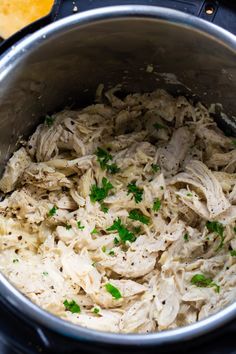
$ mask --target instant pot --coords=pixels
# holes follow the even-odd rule
[[[236,5],[234,1],[171,0],[116,0],[83,0],[79,1],[56,1],[50,14],[14,35],[0,46],[0,170],[2,171],[6,162],[22,138],[30,135],[45,114],[57,111],[66,106],[83,106],[93,102],[95,90],[101,82],[108,88],[120,84],[124,93],[152,91],[157,88],[164,88],[174,95],[182,94],[196,101],[200,100],[207,105],[215,103],[214,115],[218,124],[228,133],[236,135]],[[3,344],[0,353],[95,353],[166,352],[170,353],[189,350],[193,353],[236,353],[236,346],[234,338],[236,334],[236,302],[216,314],[190,326],[151,334],[117,334],[101,332],[80,327],[49,314],[31,302],[10,284],[4,276],[0,274],[0,340]]]

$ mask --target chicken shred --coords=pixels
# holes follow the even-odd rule
[[[46,118],[45,122],[38,126],[35,132],[11,158],[0,181],[0,189],[5,194],[0,203],[0,270],[16,287],[38,305],[55,315],[79,325],[99,330],[120,333],[145,333],[165,330],[187,325],[206,317],[233,302],[236,294],[236,150],[231,138],[225,136],[217,126],[209,111],[200,103],[195,104],[183,97],[173,97],[163,90],[143,94],[135,93],[122,98],[117,97],[120,85],[104,93],[102,85],[97,93],[96,103],[80,110],[65,110]]]

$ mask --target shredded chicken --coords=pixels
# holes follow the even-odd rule
[[[116,96],[119,86],[103,94],[102,85],[97,92],[97,103],[77,111],[65,110],[45,119],[28,141],[9,160],[0,183],[4,197],[0,204],[0,269],[15,286],[39,306],[64,319],[83,326],[104,331],[131,333],[153,332],[190,324],[219,310],[234,301],[236,292],[236,178],[235,169],[236,153],[234,141],[217,127],[209,111],[200,102],[195,105],[183,97],[174,98],[162,90],[143,94],[131,94],[122,99]]]

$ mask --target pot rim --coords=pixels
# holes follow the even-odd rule
[[[117,20],[127,18],[147,19],[159,22],[168,22],[173,25],[178,26],[182,26],[198,32],[212,40],[218,41],[224,46],[236,54],[236,36],[221,28],[198,18],[172,9],[153,6],[133,5],[126,5],[122,6],[112,6],[88,11],[67,17],[47,26],[40,30],[30,35],[19,42],[2,56],[0,62],[0,82],[22,58],[26,56],[28,52],[33,50],[46,40],[53,36],[73,27],[77,26],[78,28],[101,21]],[[18,290],[0,273],[0,289],[1,297],[16,310],[22,313],[35,322],[60,334],[78,340],[85,341],[92,341],[103,344],[142,346],[161,345],[175,343],[181,341],[186,341],[207,333],[223,325],[228,322],[236,316],[236,302],[213,315],[193,324],[175,329],[146,334],[120,334],[103,332],[79,326],[64,320],[47,312],[32,302]]]

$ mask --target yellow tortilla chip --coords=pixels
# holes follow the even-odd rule
[[[0,0],[0,37],[5,39],[22,28],[40,18],[48,14],[50,11],[54,2],[53,0]]]

